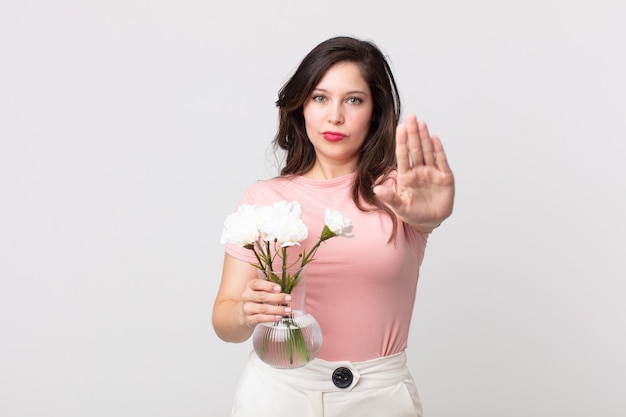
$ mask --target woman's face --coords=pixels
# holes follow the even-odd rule
[[[317,162],[325,165],[340,166],[349,166],[352,171],[356,167],[358,151],[366,139],[369,130],[373,109],[373,101],[368,83],[363,77],[358,66],[351,62],[341,62],[330,67],[316,86],[303,106],[306,132],[316,152]]]

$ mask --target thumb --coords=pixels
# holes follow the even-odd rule
[[[400,203],[399,199],[394,190],[390,187],[382,185],[378,185],[373,188],[374,194],[383,202],[393,208],[394,208]]]

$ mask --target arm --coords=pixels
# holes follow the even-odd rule
[[[215,332],[223,340],[229,342],[243,342],[250,337],[256,324],[263,322],[268,322],[276,320],[277,316],[281,317],[290,311],[287,307],[278,305],[288,303],[290,296],[280,292],[280,287],[268,281],[258,278],[257,269],[245,262],[226,254],[225,253],[221,283],[214,303],[212,321]]]
[[[402,220],[422,232],[430,232],[435,228],[452,213],[455,189],[453,173],[450,168],[441,142],[437,136],[430,136],[426,123],[422,121],[417,121],[415,115],[409,114],[406,118],[406,124],[398,126],[396,137],[396,155],[398,170],[397,185],[395,191],[389,186],[377,185],[374,189],[375,194],[384,202],[389,205]]]

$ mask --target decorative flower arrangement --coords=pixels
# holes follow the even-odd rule
[[[280,279],[271,272],[279,270],[273,267],[277,257],[280,264],[280,270],[285,271],[294,265],[288,265],[287,249],[292,246],[299,245],[308,235],[308,230],[301,218],[302,212],[301,205],[296,201],[289,202],[282,200],[272,205],[264,206],[257,206],[245,204],[241,205],[237,211],[226,218],[221,239],[221,244],[233,244],[253,251],[258,262],[252,265],[265,273],[268,279],[281,285],[281,291],[289,294],[296,283],[297,277],[291,277],[291,280]],[[298,258],[302,267],[314,260],[314,255],[322,242],[336,236],[352,237],[352,223],[342,212],[332,209],[325,209],[325,225],[317,242],[308,253],[305,248]]]
[[[260,271],[260,276],[279,285],[283,293],[291,294],[304,275],[304,267],[315,259],[315,255],[321,243],[336,236],[352,237],[352,224],[349,218],[339,210],[325,209],[325,224],[317,242],[308,252],[304,248],[296,259],[290,262],[288,258],[288,249],[293,246],[297,246],[308,237],[308,230],[301,218],[302,212],[301,205],[296,201],[290,202],[283,200],[270,205],[258,206],[246,204],[241,205],[236,212],[229,215],[225,220],[221,240],[221,244],[233,244],[253,251],[258,263],[250,263]],[[290,362],[283,367],[293,367],[296,355],[303,356],[303,361],[307,362],[313,358],[304,336],[297,321],[290,315],[273,323],[284,328],[288,331],[281,342]],[[263,360],[270,343],[270,337],[266,333],[257,352]]]

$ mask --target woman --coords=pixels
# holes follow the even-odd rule
[[[331,239],[319,247],[315,261],[307,266],[307,309],[319,322],[323,332],[323,344],[315,360],[300,368],[287,370],[271,368],[251,352],[240,382],[233,407],[233,416],[417,416],[423,415],[415,385],[407,367],[405,353],[419,272],[428,235],[453,212],[454,179],[439,138],[430,135],[426,124],[410,113],[400,126],[401,105],[394,78],[385,57],[373,43],[348,37],[335,37],[320,43],[304,58],[291,78],[280,91],[277,102],[280,124],[273,144],[286,155],[280,176],[251,186],[241,200],[241,204],[268,205],[280,200],[299,201],[303,209],[302,219],[310,230],[322,230],[324,210],[331,207],[349,216],[354,228],[354,237],[350,239]],[[257,279],[254,255],[247,249],[226,244],[222,280],[213,309],[213,326],[219,337],[228,342],[243,342],[249,338],[257,324],[271,321],[289,312],[290,297],[269,281]],[[309,248],[315,243],[316,235],[302,241],[302,247]]]

